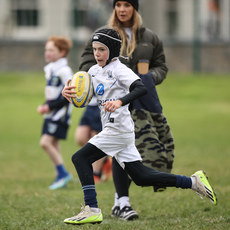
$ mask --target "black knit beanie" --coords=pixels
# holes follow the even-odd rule
[[[119,57],[121,45],[121,38],[117,32],[115,30],[107,28],[103,28],[105,29],[101,29],[95,32],[92,38],[92,42],[97,42],[101,43],[107,47],[109,51],[109,57],[106,63],[107,64],[115,57]]]
[[[130,3],[136,10],[137,11],[138,11],[139,5],[138,0],[114,0],[113,3],[113,9],[115,6],[116,2],[121,1],[125,1]]]

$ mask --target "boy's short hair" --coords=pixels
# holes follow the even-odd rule
[[[66,53],[65,55],[66,57],[72,47],[72,41],[70,39],[60,36],[52,36],[50,37],[49,37],[46,43],[50,41],[53,41],[55,46],[61,51],[63,51],[63,49]]]

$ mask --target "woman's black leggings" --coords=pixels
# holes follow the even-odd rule
[[[159,172],[151,168],[145,166],[139,161],[132,162],[125,162],[125,170],[132,179],[136,185],[141,186],[155,186],[176,187],[176,176],[169,173]],[[82,186],[94,184],[93,174],[92,163],[101,158],[107,155],[95,146],[89,143],[84,146],[77,152],[72,156],[72,160],[77,172],[82,185]]]

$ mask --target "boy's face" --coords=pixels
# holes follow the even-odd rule
[[[48,41],[45,46],[45,60],[47,63],[54,62],[63,57],[64,55],[63,51],[61,51],[55,46],[53,41]]]
[[[104,45],[100,43],[96,42],[93,42],[92,47],[93,45],[93,50],[95,59],[98,65],[102,67],[106,65],[106,61],[108,60],[109,54],[108,48]]]

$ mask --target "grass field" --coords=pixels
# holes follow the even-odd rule
[[[0,229],[29,229],[34,230],[39,229],[109,229],[123,230],[156,229],[195,229],[212,229],[224,230],[230,229],[230,139],[230,93],[229,89],[230,83],[230,76],[169,74],[167,79],[158,89],[165,113],[171,126],[175,138],[176,148],[176,155],[173,173],[189,175],[200,169],[204,169],[207,173],[211,183],[215,189],[220,203],[215,207],[207,200],[201,200],[196,194],[189,190],[183,191],[179,189],[169,188],[163,193],[154,193],[152,188],[141,188],[132,184],[130,191],[130,197],[132,205],[139,214],[140,218],[133,222],[126,222],[119,220],[114,220],[110,215],[113,203],[114,189],[112,181],[97,185],[98,200],[104,216],[104,222],[100,225],[70,226],[63,223],[63,219],[79,212],[83,197],[81,187],[71,161],[71,156],[77,149],[73,138],[75,128],[82,113],[82,109],[74,109],[72,120],[72,125],[69,131],[68,140],[61,142],[62,150],[66,166],[75,177],[73,181],[64,189],[56,191],[49,191],[48,186],[54,178],[54,170],[50,161],[39,145],[40,133],[43,118],[36,112],[37,105],[43,102],[44,79],[43,73],[9,74],[1,73],[0,78],[0,99],[1,103],[0,124]]]

